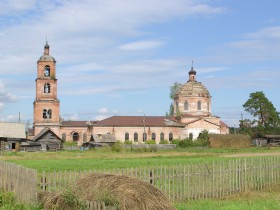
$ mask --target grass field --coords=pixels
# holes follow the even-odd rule
[[[187,164],[192,163],[211,162],[217,160],[230,160],[228,159],[256,156],[263,156],[280,155],[280,148],[260,148],[238,149],[220,149],[198,148],[194,148],[178,149],[165,151],[161,150],[150,152],[144,152],[124,150],[117,152],[113,152],[108,148],[85,151],[69,151],[47,152],[16,152],[18,153],[9,152],[1,153],[0,160],[11,162],[30,168],[36,169],[40,172],[45,171],[73,170],[100,169],[128,168],[132,167],[134,168],[151,166]],[[221,200],[211,199],[194,201],[190,201],[183,203],[176,203],[176,208],[180,210],[206,210],[213,209],[220,210],[259,209],[263,210],[270,209],[280,209],[280,187],[269,191],[259,192],[248,192],[237,195]],[[0,208],[1,209],[13,209],[11,208]]]
[[[178,210],[208,210],[212,209],[219,210],[241,210],[239,209],[248,210],[280,210],[280,185],[277,187],[269,190],[259,191],[251,191],[238,194],[221,200],[213,199],[201,200],[195,201],[191,201],[184,203],[179,203],[175,205]]]
[[[224,160],[246,156],[273,155],[280,155],[280,149],[278,148],[273,149],[263,148],[237,149],[220,149],[198,148],[179,149],[166,151],[161,150],[152,152],[144,152],[124,150],[120,152],[112,152],[109,147],[108,148],[100,149],[85,151],[69,151],[47,152],[32,152],[4,153],[0,156],[0,160],[11,162],[30,168],[36,169],[40,172],[45,171],[73,170],[102,169],[127,168],[131,167],[135,168],[147,166],[172,165],[195,163],[211,162],[215,160]]]

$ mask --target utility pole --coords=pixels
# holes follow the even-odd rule
[[[145,126],[145,115],[144,113],[143,123],[144,129],[143,138],[143,142],[147,141],[146,140]]]

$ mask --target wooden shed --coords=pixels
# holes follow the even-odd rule
[[[0,122],[0,151],[5,151],[3,150],[10,151],[20,151],[20,146],[22,142],[26,141],[25,124],[21,123],[4,122]]]
[[[62,149],[62,145],[63,145],[62,139],[55,134],[50,128],[44,128],[39,134],[35,136],[31,139],[31,143],[38,143],[41,145],[40,149],[41,151],[52,150],[58,150]],[[29,144],[31,145],[29,146],[35,146],[33,145]]]

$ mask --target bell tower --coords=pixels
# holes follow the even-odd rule
[[[34,135],[36,136],[41,130],[45,128],[49,128],[59,136],[60,132],[60,102],[57,98],[57,90],[56,67],[56,61],[49,53],[50,48],[47,41],[44,47],[44,53],[37,62],[37,68],[36,89],[36,98],[34,102]]]

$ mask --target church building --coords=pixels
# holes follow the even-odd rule
[[[50,136],[54,138],[60,138],[64,141],[75,141],[80,145],[103,135],[110,134],[120,141],[131,141],[134,143],[142,143],[148,140],[154,140],[158,143],[164,140],[171,141],[174,139],[183,139],[187,138],[196,139],[200,133],[206,130],[210,133],[221,134],[228,134],[229,130],[227,125],[221,121],[219,117],[211,115],[211,95],[205,86],[200,82],[196,82],[196,72],[192,67],[189,73],[188,81],[177,91],[174,100],[174,116],[114,116],[98,121],[62,121],[60,117],[60,102],[57,96],[57,84],[58,80],[56,77],[56,60],[50,54],[50,47],[46,41],[43,54],[39,59],[37,63],[36,96],[34,103],[34,116],[33,131],[29,135],[30,138],[38,140],[43,136]],[[44,135],[44,132],[48,132],[48,135]]]

